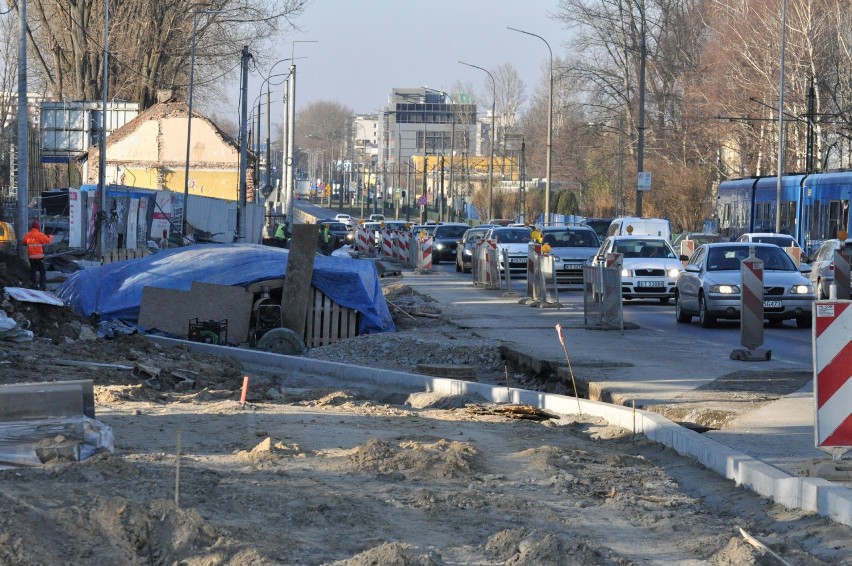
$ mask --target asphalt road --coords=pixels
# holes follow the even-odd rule
[[[646,301],[638,300],[623,301],[624,321],[636,324],[645,331],[661,332],[661,338],[675,348],[680,341],[703,342],[721,347],[728,347],[732,350],[741,348],[739,321],[732,321],[721,320],[716,328],[705,329],[700,327],[696,317],[691,324],[678,324],[675,319],[673,302],[664,305],[655,299]],[[793,321],[785,321],[782,325],[774,327],[764,325],[764,342],[763,349],[771,350],[773,359],[807,367],[812,367],[812,330],[807,328],[798,328]],[[583,307],[583,300],[580,288],[559,289],[559,300],[563,308],[582,311]],[[460,280],[471,280],[472,274],[456,273],[453,262],[443,262],[432,268]],[[518,278],[513,281],[513,288],[521,296],[526,296],[526,279]]]

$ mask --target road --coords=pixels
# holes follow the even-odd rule
[[[662,305],[657,299],[648,301],[636,300],[623,301],[624,321],[636,324],[644,331],[661,332],[661,339],[675,347],[679,341],[698,342],[705,342],[716,347],[728,347],[732,350],[742,348],[740,342],[739,321],[720,320],[716,328],[705,329],[700,327],[696,317],[691,324],[678,324],[675,319],[673,303]],[[812,367],[812,330],[797,328],[794,321],[785,321],[781,326],[773,327],[766,325],[764,329],[764,349],[772,350],[772,359],[806,367]],[[581,290],[577,287],[559,290],[559,301],[566,309],[582,311],[583,303]],[[454,263],[443,262],[432,268],[460,280],[471,280],[471,274],[456,273]],[[513,289],[522,296],[526,296],[526,279],[513,279]]]

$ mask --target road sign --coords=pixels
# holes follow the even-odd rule
[[[417,201],[419,205],[423,206],[427,204],[427,199],[425,195],[422,195],[418,197]]]
[[[852,376],[849,369],[852,365],[852,306],[849,301],[816,301],[813,306],[815,313],[813,352],[814,350],[814,396],[816,407],[816,417],[815,436],[816,446],[827,451],[845,451],[852,447],[852,415],[849,410],[852,405]]]
[[[652,184],[652,176],[651,172],[645,171],[638,173],[638,178],[637,187],[639,191],[650,191]]]

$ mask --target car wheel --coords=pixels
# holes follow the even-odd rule
[[[710,328],[716,325],[716,318],[709,313],[707,305],[705,299],[704,295],[699,295],[699,317],[700,323],[703,328]]]
[[[812,325],[812,317],[809,315],[804,315],[802,316],[798,316],[795,318],[797,327],[802,328],[810,328]]]
[[[459,263],[458,260],[456,260],[455,265],[455,271],[458,272],[462,272],[462,268]]]
[[[767,319],[767,325],[770,327],[779,327],[783,325],[783,319],[771,318],[773,319]]]
[[[687,314],[683,311],[681,301],[679,300],[679,296],[675,296],[675,309],[676,319],[678,323],[691,323],[692,315]]]
[[[670,300],[670,298],[666,297],[662,297],[664,298],[660,298],[659,301],[662,304],[668,304]]]

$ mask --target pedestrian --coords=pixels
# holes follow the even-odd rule
[[[30,267],[30,276],[33,285],[43,291],[46,290],[46,269],[44,261],[45,256],[43,246],[52,243],[54,237],[46,235],[40,231],[40,223],[36,220],[32,222],[30,231],[22,238],[22,243],[27,246],[27,250]]]
[[[161,250],[166,249],[169,247],[168,233],[166,229],[163,229],[162,234],[162,236],[159,242],[159,247]]]

